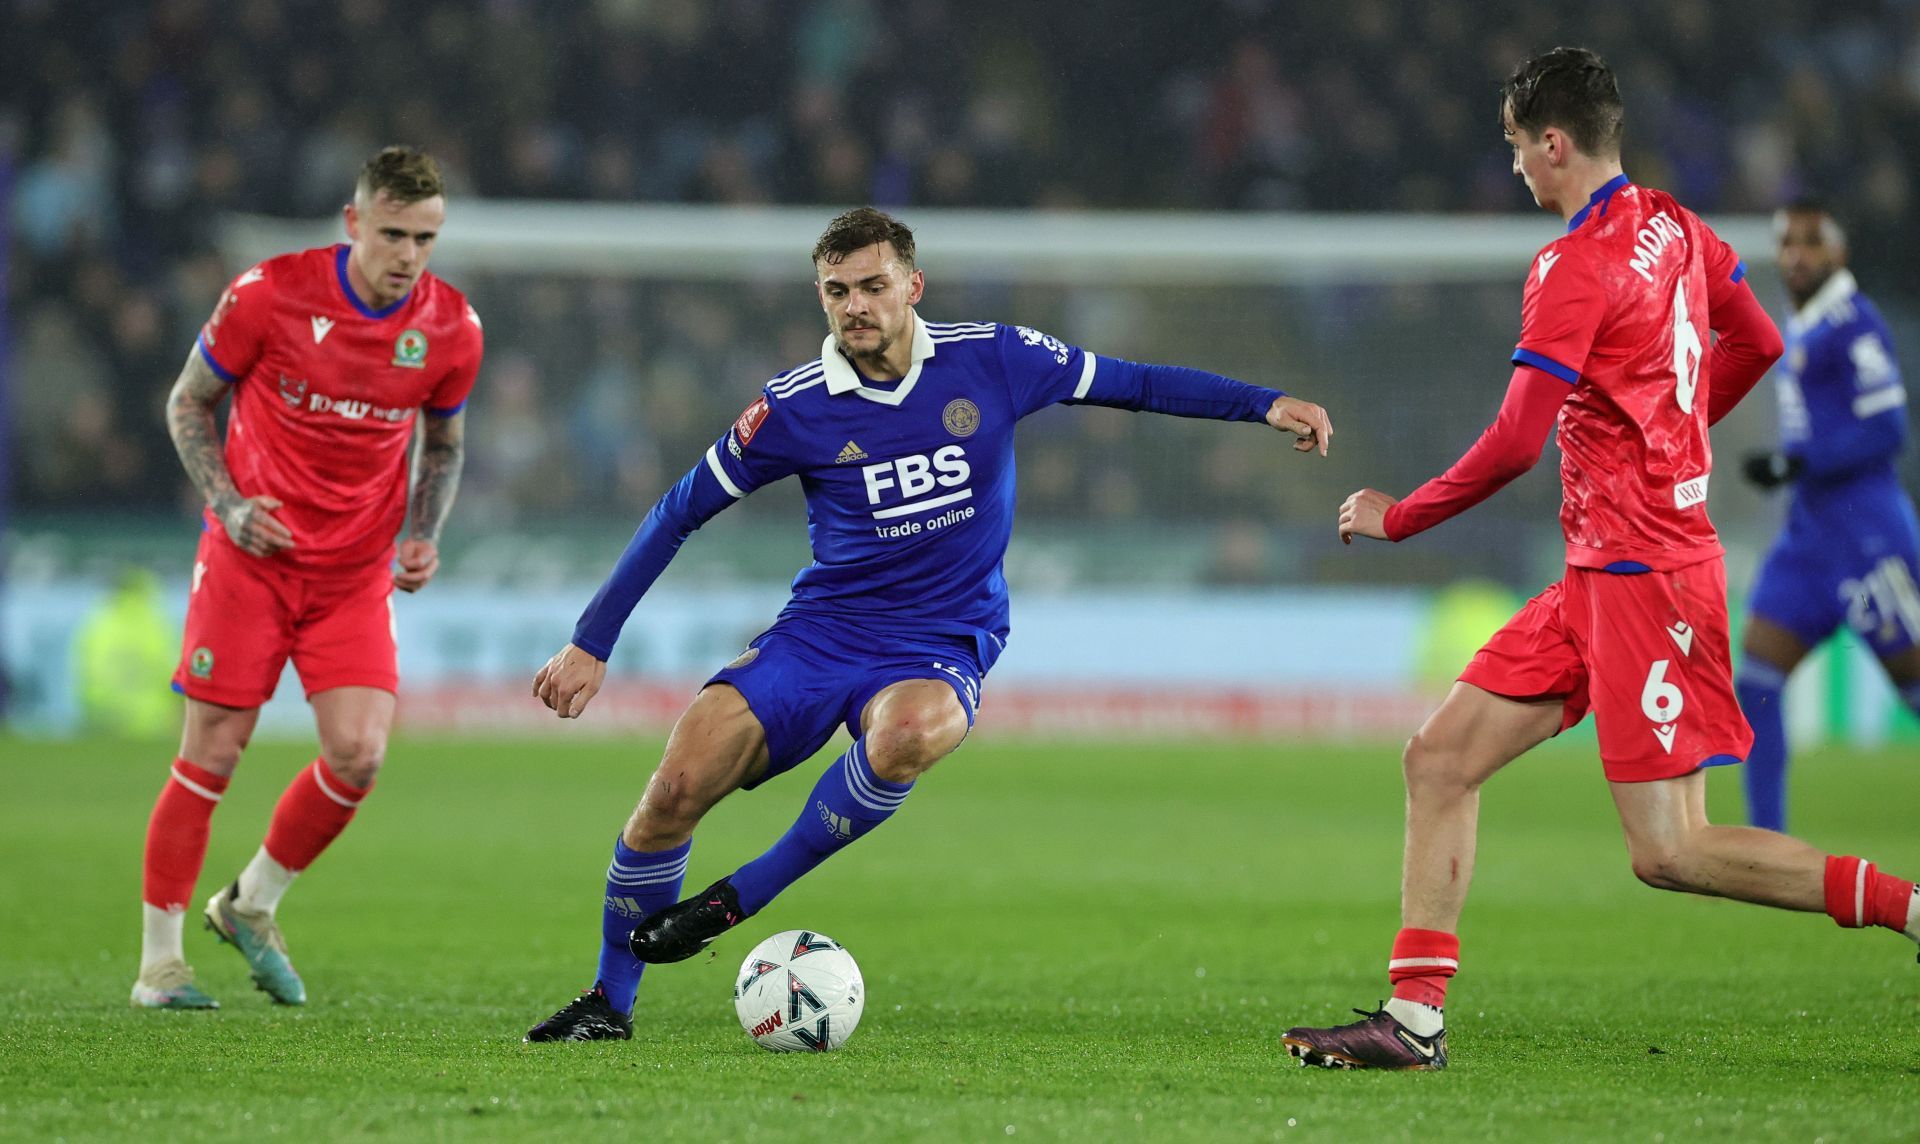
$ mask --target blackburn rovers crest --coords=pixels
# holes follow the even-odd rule
[[[396,340],[394,354],[391,365],[417,369],[423,368],[428,350],[428,340],[420,330],[410,328],[404,331]]]
[[[966,437],[972,435],[979,427],[981,416],[979,409],[972,401],[964,398],[952,400],[945,408],[942,418],[944,427],[956,437]]]
[[[305,379],[292,379],[281,373],[279,380],[280,395],[291,410],[299,410],[310,383]]]

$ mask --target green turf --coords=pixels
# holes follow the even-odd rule
[[[165,745],[0,743],[0,1136],[282,1139],[595,1137],[740,1140],[776,1131],[833,1139],[1857,1140],[1920,1138],[1920,965],[1896,935],[1842,932],[1825,920],[1652,892],[1631,879],[1602,781],[1579,750],[1541,751],[1492,783],[1484,800],[1482,862],[1463,931],[1466,969],[1453,986],[1453,1069],[1440,1075],[1344,1074],[1298,1069],[1276,1046],[1286,1025],[1329,1022],[1380,998],[1396,907],[1400,796],[1394,751],[1305,748],[973,744],[933,773],[893,824],[815,873],[705,960],[653,970],[643,987],[636,1041],[614,1045],[525,1047],[519,1036],[590,980],[607,845],[650,768],[653,746],[582,742],[562,729],[530,743],[403,741],[353,831],[290,892],[281,916],[314,1001],[303,1010],[276,1009],[250,988],[240,959],[195,929],[187,948],[224,1010],[209,1014],[131,1012],[142,827],[169,757]],[[739,1031],[728,995],[738,961],[758,937],[791,926],[827,931],[859,957],[870,989],[864,1023],[840,1054],[775,1056]],[[1796,788],[1798,823],[1815,842],[1920,871],[1920,761],[1909,752],[1805,759]],[[758,850],[793,814],[819,765],[723,805],[699,835],[690,883],[700,886]],[[216,817],[207,878],[228,878],[256,847],[273,799],[307,753],[295,746],[259,744]],[[1732,774],[1714,776],[1716,810],[1738,808]]]

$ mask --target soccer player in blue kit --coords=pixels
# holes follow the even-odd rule
[[[1743,471],[1764,488],[1792,485],[1786,526],[1765,559],[1752,594],[1736,683],[1738,698],[1756,736],[1744,770],[1749,816],[1755,826],[1785,830],[1787,751],[1782,705],[1785,680],[1806,655],[1844,622],[1874,650],[1907,707],[1920,712],[1920,552],[1914,505],[1902,488],[1894,465],[1906,439],[1906,395],[1886,323],[1846,267],[1846,236],[1828,210],[1807,199],[1776,214],[1780,273],[1796,310],[1786,329],[1786,354],[1776,375],[1781,448],[1748,456]]]
[[[535,676],[533,692],[562,718],[580,717],[603,682],[606,662],[625,620],[688,534],[727,506],[770,482],[798,474],[805,491],[813,562],[796,576],[791,600],[771,627],[706,684],[673,729],[661,761],[615,847],[607,875],[599,971],[594,986],[525,1035],[529,1041],[627,1039],[643,965],[683,960],[767,904],[788,885],[895,813],[925,770],[958,747],[972,727],[982,686],[1010,631],[1003,566],[1015,505],[1014,427],[1019,419],[1054,403],[1081,403],[1228,421],[1260,422],[1296,436],[1295,449],[1326,454],[1332,431],[1324,409],[1279,392],[1196,370],[1099,357],[1032,329],[987,323],[928,323],[913,310],[925,291],[910,230],[879,210],[861,207],[834,218],[813,250],[817,290],[830,329],[819,359],[775,377],[698,464],[656,505],[577,624],[571,641]],[[843,724],[855,741],[819,778],[792,827],[770,849],[701,893],[677,904],[694,829],[706,812],[733,790],[753,787],[809,759]]]

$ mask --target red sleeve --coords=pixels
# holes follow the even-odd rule
[[[1526,282],[1523,300],[1521,336],[1511,358],[1515,364],[1530,366],[1570,384],[1579,382],[1606,308],[1607,293],[1577,247],[1563,247],[1556,243],[1539,253]]]
[[[1707,364],[1708,423],[1711,427],[1732,410],[1785,351],[1780,332],[1745,282],[1730,283],[1722,298],[1714,298],[1710,290],[1709,325],[1717,336]]]
[[[437,384],[425,403],[428,413],[444,417],[453,415],[462,409],[475,383],[484,351],[483,333],[479,317],[471,305],[465,305],[465,320],[468,325],[465,347],[455,364]]]
[[[1463,457],[1442,475],[1433,479],[1387,510],[1383,526],[1389,539],[1398,541],[1428,529],[1479,503],[1536,464],[1555,424],[1559,409],[1573,391],[1573,387],[1550,373],[1528,366],[1516,367],[1498,416]]]
[[[236,382],[255,366],[263,350],[271,326],[273,287],[264,263],[242,273],[227,288],[209,319],[203,326],[197,342],[198,351],[216,374],[229,383]]]

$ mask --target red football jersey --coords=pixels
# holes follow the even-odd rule
[[[1530,270],[1524,294],[1521,337],[1512,361],[1547,372],[1576,387],[1557,416],[1563,490],[1562,522],[1570,565],[1591,568],[1628,564],[1669,571],[1718,555],[1722,549],[1705,507],[1711,463],[1705,378],[1712,309],[1726,303],[1746,271],[1734,251],[1695,215],[1662,191],[1633,185],[1622,175],[1601,188],[1571,221],[1567,234],[1541,250]]]
[[[344,244],[274,257],[238,275],[201,331],[197,348],[214,372],[235,386],[224,455],[236,487],[246,496],[270,495],[284,502],[276,514],[292,532],[296,547],[273,558],[293,571],[315,573],[390,561],[406,513],[409,445],[417,411],[447,417],[462,409],[477,375],[484,348],[479,318],[460,292],[430,273],[423,274],[406,297],[382,309],[372,310],[353,292],[347,278],[348,247]],[[222,543],[231,543],[209,509],[208,522]]]

